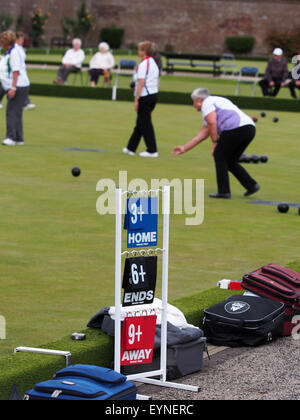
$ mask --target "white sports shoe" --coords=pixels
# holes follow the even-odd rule
[[[8,138],[6,138],[2,143],[2,145],[7,146],[16,146],[17,144],[18,143],[13,140]]]
[[[124,148],[123,148],[122,152],[125,154],[132,156],[135,156],[136,154],[135,152],[128,150],[130,149]]]
[[[146,151],[139,153],[140,158],[141,157],[152,158],[157,158],[159,157],[159,153],[158,152],[150,153]]]
[[[0,104],[0,109],[3,109],[3,104]]]
[[[31,103],[27,104],[24,108],[24,110],[31,110],[35,108],[37,106],[34,104]]]

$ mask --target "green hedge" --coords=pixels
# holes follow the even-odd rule
[[[40,84],[31,84],[31,95],[55,97],[75,98],[84,99],[92,99],[111,100],[112,96],[112,90],[107,88],[102,88],[92,89],[89,87],[63,86]],[[227,96],[227,98],[233,101],[238,106],[243,109],[273,110],[274,111],[300,112],[300,102],[293,99],[284,99],[265,97],[258,98],[254,97],[238,96]],[[165,104],[191,105],[191,101],[190,94],[179,92],[169,92],[161,91],[159,94],[159,102]],[[117,94],[117,101],[133,101],[133,96],[132,91],[129,89],[118,89]]]
[[[124,33],[124,29],[123,28],[113,27],[104,27],[100,32],[100,40],[108,43],[111,49],[119,49],[122,43]]]
[[[65,367],[65,359],[62,357],[58,357],[21,352],[0,358],[0,400],[7,400],[14,383],[22,395],[28,390],[33,387],[35,383],[45,380],[50,379],[57,370]],[[68,351],[72,354],[72,364],[78,363],[91,364],[110,367],[113,357],[113,339],[98,330],[88,329],[81,332],[86,333],[87,337],[85,341],[74,341],[68,336],[54,342],[46,344],[39,347],[43,348]],[[234,293],[216,288],[198,294],[191,297],[182,298],[171,303],[182,311],[185,315],[189,323],[201,327],[204,309],[221,301]]]
[[[236,54],[245,54],[249,53],[253,50],[255,43],[255,38],[252,36],[232,36],[226,38],[226,46],[228,50]]]

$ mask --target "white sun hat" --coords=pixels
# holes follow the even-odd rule
[[[272,54],[278,56],[279,56],[283,55],[283,50],[280,48],[276,48],[274,49]]]

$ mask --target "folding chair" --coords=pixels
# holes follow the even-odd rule
[[[83,76],[83,72],[81,68],[80,71],[73,73],[73,78],[72,85],[76,85],[77,81],[77,78],[79,78],[79,80],[82,87],[84,85]]]
[[[237,82],[235,94],[239,96],[240,90],[240,85],[243,84],[247,84],[252,86],[251,93],[252,96],[255,96],[256,92],[256,87],[258,80],[259,69],[256,67],[249,67],[245,66],[240,69],[240,70]]]
[[[226,72],[231,73],[232,77],[233,76],[238,73],[237,63],[236,62],[234,54],[224,53],[221,60],[220,65],[221,68],[223,68],[223,73],[221,74],[225,75],[228,73]]]
[[[135,60],[128,60],[122,59],[124,60],[120,60],[117,71],[116,76],[115,83],[113,87],[112,94],[112,100],[116,100],[117,96],[117,90],[119,86],[119,77],[122,76],[128,77],[132,77],[132,74],[137,64]],[[124,72],[124,70],[128,70],[131,72]]]

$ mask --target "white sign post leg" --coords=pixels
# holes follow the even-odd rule
[[[115,333],[114,356],[114,370],[120,373],[121,342],[121,273],[122,263],[121,259],[122,229],[122,191],[119,187],[116,190],[116,227],[115,250]]]

